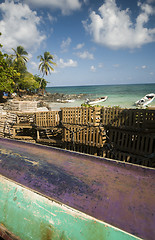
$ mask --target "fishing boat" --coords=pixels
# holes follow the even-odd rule
[[[84,240],[122,240],[135,240],[146,239],[153,240],[155,235],[154,219],[155,211],[154,205],[155,201],[155,190],[154,186],[155,178],[155,171],[154,169],[118,161],[65,150],[47,146],[43,146],[31,143],[22,142],[15,140],[0,138],[0,237],[6,240],[24,240],[28,239],[37,240],[45,239],[52,240],[65,239]]]
[[[155,94],[153,93],[151,93],[144,96],[144,97],[139,100],[135,102],[136,106],[139,106],[144,107],[148,105],[154,100],[155,96]]]
[[[75,102],[75,99],[57,99],[57,102],[64,103],[71,103]]]
[[[93,105],[106,101],[108,97],[106,96],[105,96],[91,100],[87,98],[87,101],[86,99],[85,104]]]

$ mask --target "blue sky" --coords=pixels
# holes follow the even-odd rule
[[[138,83],[155,83],[155,0],[103,0],[24,0],[4,1],[0,0],[0,31],[2,34],[0,41],[3,45],[3,52],[11,53],[12,49],[20,45],[24,46],[29,54],[28,70],[34,74],[40,74],[38,70],[39,61],[37,57],[47,51],[54,55],[54,59],[57,64],[53,73],[46,77],[49,86],[66,86],[89,85],[129,84]]]

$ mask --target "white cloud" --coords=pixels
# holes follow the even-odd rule
[[[93,54],[88,52],[89,51],[85,51],[83,52],[79,52],[75,54],[82,59],[94,59],[94,58]]]
[[[77,67],[78,64],[76,63],[78,62],[71,59],[69,59],[65,62],[62,58],[60,58],[57,63],[57,66],[61,68],[72,67]]]
[[[84,43],[80,43],[76,45],[75,49],[78,50],[84,47],[85,44]]]
[[[31,64],[33,70],[38,70],[38,68],[39,64],[33,61],[28,62]]]
[[[2,34],[1,38],[1,42],[3,45],[3,47],[6,52],[10,52],[11,48],[15,48],[19,45],[23,45],[26,50],[35,49],[37,49],[42,42],[46,37],[39,32],[38,28],[37,28],[40,23],[40,19],[35,11],[31,11],[31,10],[26,4],[16,3],[7,1],[5,2],[0,4],[0,10],[2,13],[2,19],[0,22],[0,30]]]
[[[23,0],[27,3],[32,5],[36,7],[45,7],[53,9],[60,9],[63,15],[67,15],[71,13],[73,11],[79,10],[80,9],[82,4],[81,5],[81,1],[77,0]]]
[[[154,74],[154,72],[150,72],[149,74],[153,76]]]
[[[92,65],[90,69],[92,72],[96,72],[96,70],[95,66]]]
[[[87,19],[87,21],[83,21],[83,24],[86,30],[93,36],[93,40],[97,43],[108,47],[113,49],[126,48],[138,48],[145,44],[155,41],[155,28],[150,29],[145,26],[149,21],[150,16],[154,14],[155,12],[151,5],[138,3],[140,10],[140,14],[137,16],[135,24],[131,21],[129,9],[121,10],[116,4],[115,0],[105,0],[105,2],[99,9],[99,15],[93,11],[90,14],[90,24]]]
[[[89,4],[89,1],[91,0],[83,0],[85,4]]]
[[[148,3],[155,3],[155,0],[147,0]]]
[[[148,66],[144,65],[140,67],[143,69],[146,69],[147,67]]]
[[[68,51],[68,47],[69,47],[71,43],[71,39],[69,36],[67,39],[62,41],[61,46],[60,46],[62,50],[62,52],[67,52]]]
[[[47,15],[47,16],[50,22],[53,23],[55,21],[57,21],[57,18],[52,16],[49,12]]]
[[[134,68],[139,69],[144,69],[149,68],[145,65],[141,65],[143,66],[137,66]]]

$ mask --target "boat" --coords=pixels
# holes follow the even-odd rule
[[[57,99],[57,102],[64,103],[71,103],[75,102],[75,99]]]
[[[65,150],[47,146],[40,145],[4,138],[0,138],[0,237],[6,240],[32,239],[39,240],[43,239],[54,240],[60,239],[89,240],[97,239],[98,240],[135,240],[146,239],[153,240],[155,235],[154,219],[155,211],[154,207],[155,197],[155,190],[154,186],[155,178],[155,169],[99,157]]]
[[[73,99],[66,99],[67,104],[68,103],[72,103],[76,101]]]
[[[85,104],[93,105],[106,101],[108,97],[106,96],[105,96],[91,100],[88,98],[87,99],[85,102]]]
[[[144,97],[139,100],[135,102],[136,106],[139,106],[144,107],[151,103],[154,99],[155,98],[155,94],[153,93],[151,93],[144,96]]]

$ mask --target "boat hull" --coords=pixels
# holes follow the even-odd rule
[[[152,240],[155,235],[155,230],[154,226],[155,218],[154,206],[155,198],[155,173],[154,169],[134,165],[117,161],[72,152],[35,144],[25,143],[13,140],[4,139],[0,139],[0,174],[16,182],[17,185],[22,185],[25,189],[29,188],[32,192],[37,191],[37,194],[43,195],[52,202],[58,202],[88,216],[90,216],[100,222],[104,222],[138,237]],[[1,197],[1,204],[3,201],[3,206],[0,215],[0,223],[3,224],[12,231],[11,225],[7,225],[10,220],[10,224],[14,224],[12,220],[15,213],[11,213],[14,207],[18,209],[22,216],[22,211],[28,211],[28,207],[19,207],[23,200],[18,197],[19,202],[16,201],[16,190],[17,186],[13,188],[13,192],[11,192],[11,187],[3,186],[1,191],[0,196],[6,196],[5,199]],[[17,206],[12,206],[6,202],[9,197],[12,204],[17,202]],[[29,201],[31,193],[30,191],[25,197]],[[6,210],[10,212],[6,216]],[[30,219],[25,215],[24,219]],[[37,207],[43,206],[38,203]],[[20,194],[25,190],[20,190]],[[46,209],[44,213],[46,219]],[[7,192],[4,194],[3,190]]]
[[[4,231],[7,237],[7,229],[9,229],[9,236],[11,232],[15,239],[19,239],[24,240],[29,239],[40,240],[44,239],[49,240],[67,239],[82,240],[82,239],[89,240],[99,239],[110,240],[114,239],[117,240],[123,239],[126,240],[136,240],[140,239],[132,235],[110,225],[89,216],[65,205],[48,198],[40,194],[22,186],[1,176],[0,177],[0,197],[1,195],[0,204],[0,236],[4,236]]]
[[[100,104],[98,103],[105,102],[106,101],[108,97],[106,96],[102,98],[97,99],[99,100],[94,100],[86,101],[86,104],[93,105]]]
[[[149,94],[145,96],[141,99],[135,102],[136,106],[146,107],[147,106],[154,100],[155,96],[155,94],[154,93],[150,93],[152,94]]]

